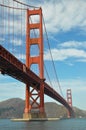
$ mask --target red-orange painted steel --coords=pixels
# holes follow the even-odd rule
[[[72,107],[72,94],[71,89],[67,89],[67,100],[68,104]]]
[[[67,101],[71,108],[72,108],[72,94],[71,89],[67,89]],[[71,117],[71,115],[69,111],[68,112],[68,117]]]
[[[63,97],[62,97],[50,86],[45,82],[42,80],[33,72],[28,68],[14,56],[8,51],[3,47],[0,44],[0,70],[2,73],[3,74],[7,74],[12,77],[26,84],[33,86],[35,85],[35,89],[38,91],[39,91],[41,86],[39,85],[42,84],[43,81],[44,85],[44,93],[57,101],[64,105],[68,110],[71,116],[74,117],[74,112],[72,108]],[[28,107],[28,104],[26,104],[26,109],[27,107],[26,112],[31,108],[29,108]],[[28,94],[27,95],[26,93],[27,99],[29,99],[28,96]],[[25,88],[28,89],[30,88],[28,87]],[[28,93],[28,90],[26,92]]]
[[[43,59],[43,37],[42,22],[42,9],[40,8],[41,9],[27,10],[27,18],[26,33],[26,67],[30,69],[31,65],[34,64],[38,64],[39,70],[39,75],[40,79],[44,80],[42,79],[44,79],[44,68],[43,64],[44,66]],[[40,112],[44,112],[44,82],[42,82],[40,85],[40,89],[38,92],[36,89],[37,94],[38,95],[34,97],[33,95],[36,95],[34,94],[35,90],[35,85],[34,87],[31,91],[31,89],[33,86],[27,84],[26,87],[26,98],[25,113],[29,113],[33,108],[34,104],[36,104],[36,107],[34,108],[39,109]],[[30,53],[31,44],[32,45],[34,45],[35,44],[39,46],[39,56],[36,56],[32,57]],[[31,29],[39,29],[39,37],[37,38],[36,39],[34,35],[34,38],[31,38],[30,33]],[[39,23],[30,23],[30,16],[34,16],[32,15],[39,15],[40,21],[39,19]],[[32,103],[30,103],[30,99],[32,99]],[[37,101],[39,98],[39,104]]]

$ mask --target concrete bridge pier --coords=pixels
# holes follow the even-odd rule
[[[30,119],[28,120],[35,119],[33,120],[38,119],[46,119],[47,117],[46,118],[46,113],[42,113],[38,112],[39,113],[31,112],[33,113],[30,112],[28,113],[24,113],[23,115],[23,119]]]

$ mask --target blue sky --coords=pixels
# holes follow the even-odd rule
[[[35,0],[28,2],[28,0],[21,0],[22,2],[33,5],[42,7],[43,11],[44,18],[50,44],[52,54],[56,69],[57,73],[63,93],[63,94],[66,99],[66,90],[71,87],[73,99],[73,105],[82,109],[86,110],[86,103],[85,105],[86,94],[86,45],[86,0],[58,0],[44,0],[46,1],[39,0]],[[12,77],[0,75],[0,101],[10,98],[19,97],[24,99],[25,97],[25,85],[16,80],[11,78]],[[53,84],[54,84],[53,87],[60,93],[59,88],[58,90],[57,82],[53,73],[53,69],[52,67],[50,53],[44,36],[44,58],[47,69],[50,74],[50,77]],[[25,38],[22,38],[23,42],[22,42],[20,38],[18,33],[20,29],[18,25],[19,19],[15,19],[15,25],[16,29],[14,29],[15,34],[17,34],[13,40],[10,42],[13,42],[16,47],[16,52],[20,52],[19,48],[22,46],[25,46],[24,42]],[[4,42],[3,44],[3,39],[5,42],[6,38],[7,37],[0,37],[0,40],[3,46],[5,46]],[[46,96],[45,97],[45,101],[55,101],[50,98]],[[22,58],[25,59],[25,53],[23,53]],[[12,6],[13,5],[12,1],[8,0],[10,1],[10,6]],[[22,18],[22,20],[24,23],[24,25],[21,25],[25,27],[25,22]],[[16,11],[14,12],[17,14],[20,12]],[[18,57],[22,55],[21,54],[19,55],[18,53]],[[10,32],[11,34],[11,28],[10,30],[9,34]],[[10,17],[10,21],[11,23],[11,19]],[[4,32],[6,33],[6,29]],[[44,35],[45,37],[45,33],[44,31]],[[24,31],[25,33],[25,28]],[[51,73],[50,71],[51,68]]]

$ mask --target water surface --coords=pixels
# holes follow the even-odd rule
[[[67,119],[55,121],[42,121],[38,122],[40,121],[22,122],[12,122],[11,120],[5,119],[0,119],[0,130],[86,130],[86,119]]]

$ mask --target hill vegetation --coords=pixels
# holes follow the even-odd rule
[[[0,118],[22,118],[22,117],[24,110],[25,103],[24,100],[17,98],[12,98],[14,99],[5,100],[7,101],[0,102]],[[57,118],[62,117],[67,117],[67,110],[63,107],[65,106],[59,105],[58,104],[51,102],[47,102],[49,103],[45,103],[45,112],[46,110],[47,117],[55,117]],[[74,107],[74,109],[76,117],[86,117],[86,111],[84,111]]]

